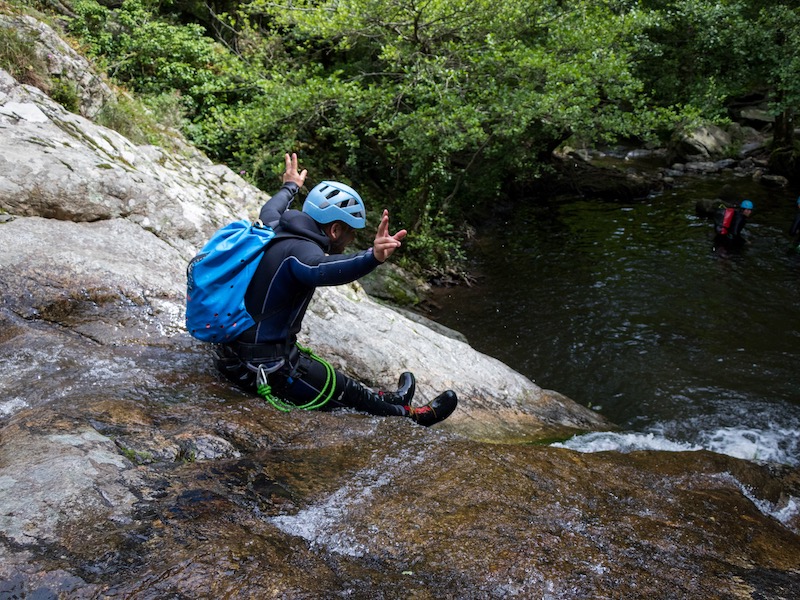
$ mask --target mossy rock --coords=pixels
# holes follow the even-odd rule
[[[414,307],[422,302],[430,289],[430,284],[393,264],[386,263],[368,275],[359,280],[368,294],[374,297],[401,307]]]

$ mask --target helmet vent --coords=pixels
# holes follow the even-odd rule
[[[353,198],[347,198],[347,199],[337,204],[342,209],[356,206],[357,207],[359,206],[359,202]],[[354,211],[347,211],[351,214],[359,218],[364,216],[361,210]]]
[[[321,201],[318,205],[320,209],[324,209],[330,206],[334,205],[342,209],[359,205],[358,201],[353,198],[346,198],[339,202],[329,202],[333,197],[340,194],[339,190],[335,190],[326,196],[327,200]],[[350,211],[355,217],[363,217],[362,211]]]

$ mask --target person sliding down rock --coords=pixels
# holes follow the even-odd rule
[[[352,282],[371,272],[391,256],[408,233],[404,229],[390,236],[388,210],[383,212],[372,247],[359,253],[344,255],[344,250],[355,238],[355,230],[366,227],[366,213],[364,203],[358,193],[347,185],[325,180],[310,191],[300,211],[288,208],[307,176],[307,170],[298,171],[298,155],[286,153],[282,188],[260,209],[260,222],[273,225],[276,235],[266,248],[245,295],[245,306],[256,322],[232,342],[214,345],[215,365],[222,374],[245,390],[256,391],[281,410],[349,407],[375,415],[407,417],[424,426],[431,426],[449,417],[458,405],[455,391],[447,390],[424,406],[412,406],[416,380],[411,372],[401,373],[397,391],[376,392],[335,369],[323,359],[296,343],[303,318],[317,286],[333,286]]]

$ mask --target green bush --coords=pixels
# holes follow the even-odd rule
[[[16,29],[0,26],[0,68],[7,70],[18,82],[36,87],[47,93],[51,90],[51,84],[46,63],[35,53],[33,40],[20,34]]]
[[[58,80],[52,84],[49,95],[54,100],[60,104],[69,111],[78,114],[80,111],[80,97],[76,83],[66,80]]]
[[[117,101],[105,103],[94,119],[98,124],[116,131],[134,143],[140,145],[151,144],[169,147],[168,138],[164,135],[162,126],[145,105],[139,100],[123,94],[118,97]]]
[[[192,101],[183,96],[176,90],[168,92],[164,92],[156,95],[142,96],[141,100],[153,115],[157,115],[158,123],[162,126],[180,131],[184,129],[188,122],[186,116],[188,111],[187,106]]]
[[[69,21],[69,31],[78,37],[88,47],[88,53],[102,64],[111,78],[135,92],[153,98],[168,95],[181,95],[181,111],[191,119],[219,104],[230,104],[248,93],[247,73],[229,51],[206,35],[202,27],[194,23],[182,24],[169,17],[157,15],[158,3],[145,0],[127,0],[116,10],[109,9],[92,0],[76,0],[74,7],[76,16]]]

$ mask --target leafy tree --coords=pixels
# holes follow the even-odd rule
[[[679,105],[703,119],[727,119],[730,103],[752,94],[767,98],[775,120],[774,144],[777,149],[794,147],[794,114],[800,104],[800,79],[796,76],[800,67],[800,13],[796,2],[763,0],[643,0],[642,5],[653,12],[654,26],[645,31],[647,42],[640,47],[639,73],[651,92],[652,99],[662,105]]]
[[[759,11],[757,30],[763,34],[758,47],[758,55],[765,55],[768,78],[767,82],[772,91],[772,108],[777,116],[775,136],[775,147],[794,148],[794,118],[800,104],[800,80],[797,75],[800,71],[800,10],[788,4],[770,5]]]
[[[217,160],[224,161],[266,190],[273,189],[285,150],[298,150],[314,178],[338,178],[361,189],[375,210],[388,206],[398,223],[413,230],[406,246],[415,261],[434,269],[448,268],[460,254],[463,219],[480,219],[499,197],[532,184],[547,170],[552,150],[562,144],[606,144],[622,138],[650,139],[688,118],[725,119],[726,102],[756,89],[769,93],[775,111],[785,116],[786,132],[798,100],[798,14],[787,0],[776,4],[761,0],[295,0],[280,5],[267,0],[125,0],[119,8],[108,9],[93,0],[76,0],[72,30],[81,36],[114,77],[160,104],[177,99],[186,115],[183,131]]]
[[[258,147],[271,148],[260,156],[271,161],[280,150],[273,143],[294,141],[291,147],[307,146],[321,166],[313,172],[371,184],[415,233],[409,244],[442,249],[444,256],[428,257],[435,261],[445,260],[453,247],[432,242],[454,218],[473,213],[494,200],[507,181],[537,178],[552,149],[576,134],[585,143],[646,134],[669,113],[649,111],[641,83],[631,69],[632,40],[649,22],[647,15],[625,2],[591,1],[554,2],[529,0],[520,2],[379,0],[297,1],[286,7],[256,0],[245,6],[251,22],[260,23],[259,38],[283,42],[287,73],[278,75],[274,64],[265,82],[263,102],[243,107],[224,107],[216,112],[213,126],[203,128],[202,137],[212,147],[230,146],[256,156]]]
[[[645,38],[638,50],[638,72],[649,88],[655,101],[663,105],[691,105],[707,118],[720,118],[725,116],[725,99],[743,94],[751,88],[759,86],[758,75],[746,68],[752,46],[752,27],[743,14],[743,3],[738,0],[647,0],[643,3],[651,8],[652,26],[644,30]]]
[[[247,85],[241,85],[250,77],[228,50],[206,35],[202,26],[193,23],[181,24],[172,18],[159,16],[155,11],[160,5],[156,0],[125,0],[117,10],[109,9],[92,0],[76,0],[74,7],[76,17],[70,20],[70,31],[87,44],[89,55],[102,61],[108,74],[143,95],[155,97],[176,92],[181,93],[183,107],[191,118],[218,104],[235,102],[246,95]]]

